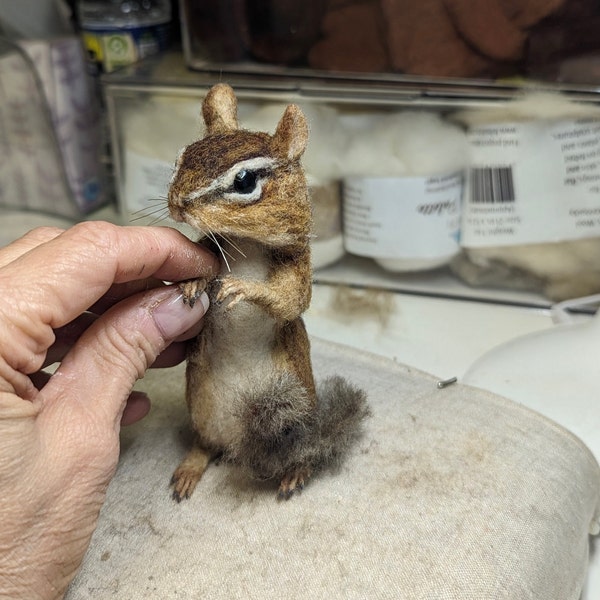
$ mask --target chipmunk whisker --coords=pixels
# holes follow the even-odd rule
[[[161,206],[157,207],[150,207],[130,214],[134,217],[130,218],[130,222],[134,222],[152,217],[156,215],[160,215],[158,220],[163,220],[168,214],[168,208],[165,206]]]
[[[165,211],[161,216],[160,214],[153,220],[149,223],[149,227],[155,225],[160,222],[164,221],[168,219],[169,215],[167,210],[165,210]]]
[[[146,201],[149,205],[132,212],[131,214],[134,215],[145,212],[149,209],[153,209],[159,206],[166,205],[168,201],[166,197],[159,197],[155,198],[148,198]]]
[[[230,245],[232,249],[238,252],[243,258],[247,258],[246,254],[229,238],[224,235],[221,234],[221,237]],[[230,257],[234,260],[236,259],[230,254]]]
[[[230,258],[232,258],[230,254],[226,252],[222,246],[219,242],[216,235],[211,231],[207,229],[206,235],[214,242],[218,249],[225,263],[228,272],[231,272],[231,268],[227,259],[226,254],[229,254]]]

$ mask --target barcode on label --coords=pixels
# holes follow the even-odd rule
[[[470,201],[473,203],[496,203],[515,202],[515,196],[512,167],[477,167],[471,169],[470,180],[471,186]]]

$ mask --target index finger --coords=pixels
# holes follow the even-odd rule
[[[214,276],[218,267],[216,257],[174,229],[162,227],[123,227],[103,222],[84,222],[37,246],[0,270],[0,287],[4,283],[20,309],[53,328],[61,327],[86,310],[98,300],[115,284],[152,278],[173,281]]]

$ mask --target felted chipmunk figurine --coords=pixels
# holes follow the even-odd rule
[[[173,475],[174,499],[189,498],[211,459],[219,455],[248,468],[255,477],[280,480],[279,495],[286,498],[301,488],[313,470],[339,459],[355,437],[361,421],[368,411],[364,394],[338,377],[324,381],[317,392],[312,372],[309,342],[301,316],[311,299],[310,235],[311,207],[300,159],[308,141],[308,128],[303,113],[295,104],[287,107],[273,135],[238,129],[237,102],[232,89],[221,83],[210,90],[203,103],[206,136],[186,147],[178,158],[167,198],[172,219],[186,222],[202,234],[204,242],[221,255],[221,272],[214,281],[194,280],[182,284],[185,301],[193,304],[205,287],[211,301],[201,334],[192,343],[188,353],[186,398],[196,438],[195,444]]]

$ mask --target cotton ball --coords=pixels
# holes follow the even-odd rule
[[[284,112],[287,104],[279,103],[265,103],[254,111],[250,111],[247,115],[240,116],[240,127],[252,131],[263,131],[272,134],[274,133],[278,123]]]
[[[525,93],[516,99],[496,106],[460,111],[452,115],[452,120],[463,124],[468,127],[475,127],[494,123],[519,122],[539,120],[574,119],[600,117],[600,108],[590,104],[575,103],[566,96],[547,92],[535,92],[531,93]]]
[[[342,150],[346,143],[347,137],[340,124],[337,111],[331,107],[312,105],[301,106],[307,118],[310,130],[309,144],[304,159],[304,164],[308,174],[323,183],[339,179],[342,166]]]
[[[172,165],[179,150],[199,137],[201,130],[198,107],[199,103],[197,99],[184,101],[171,97],[157,97],[142,103],[136,103],[134,107],[128,108],[122,112],[121,127],[126,150],[132,151],[140,155],[158,159]]]
[[[411,111],[398,114],[396,118],[396,128],[397,134],[394,139],[393,151],[402,161],[406,166],[407,174],[414,176],[426,176],[449,173],[464,169],[468,161],[469,149],[465,133],[462,129],[453,124],[446,121],[438,114]]]
[[[399,160],[394,151],[394,139],[397,134],[392,126],[392,117],[370,113],[360,114],[346,115],[342,122],[347,132],[348,140],[341,162],[341,174],[343,178],[350,177],[385,177],[402,175],[406,173],[406,166]]]
[[[349,130],[350,139],[344,160],[344,177],[354,177],[428,176],[448,173],[464,168],[468,155],[468,147],[464,131],[456,125],[443,120],[438,114],[414,111],[403,111],[390,114],[376,114],[356,115],[346,118],[345,123]]]

